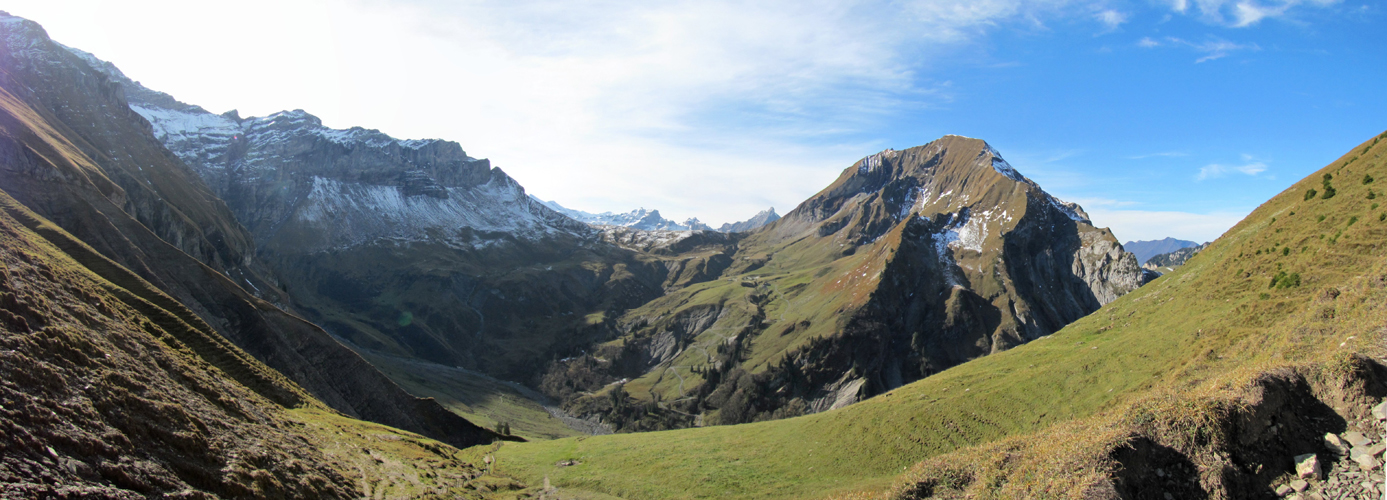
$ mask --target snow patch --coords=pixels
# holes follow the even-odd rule
[[[999,152],[991,146],[985,143],[984,153],[991,157],[991,164],[994,170],[1003,175],[1017,182],[1027,182],[1027,179],[1023,176],[1006,161],[1001,156]]]

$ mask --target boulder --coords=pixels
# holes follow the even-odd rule
[[[1297,477],[1304,479],[1320,479],[1322,470],[1321,465],[1316,454],[1310,454],[1300,455],[1295,457]]]
[[[1387,420],[1387,400],[1384,400],[1383,402],[1376,406],[1372,410],[1372,414],[1378,421]]]

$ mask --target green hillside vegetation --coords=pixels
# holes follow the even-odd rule
[[[1258,409],[1273,380],[1300,387],[1344,417],[1366,410],[1364,390],[1384,354],[1382,321],[1387,315],[1387,215],[1369,198],[1373,184],[1356,181],[1384,176],[1385,133],[1273,198],[1180,268],[1043,339],[967,363],[847,408],[775,422],[504,445],[498,453],[500,469],[532,482],[548,477],[556,486],[632,498],[810,498],[840,495],[913,497],[955,489],[983,497],[1076,497],[1116,472],[1119,451],[1145,441],[1167,446],[1206,469],[1196,480],[1208,492],[1243,480],[1263,487],[1290,465],[1282,455],[1269,459],[1248,479],[1222,467],[1230,454],[1229,418]],[[1292,426],[1286,436],[1314,440],[1337,424]],[[1305,192],[1333,185],[1333,197],[1306,197]],[[568,459],[580,465],[555,466]]]

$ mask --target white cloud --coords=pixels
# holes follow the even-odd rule
[[[1216,37],[1211,37],[1203,42],[1195,42],[1175,37],[1166,37],[1164,42],[1156,42],[1152,39],[1149,44],[1145,38],[1138,44],[1144,47],[1167,46],[1175,46],[1184,47],[1205,54],[1195,60],[1196,64],[1223,58],[1234,52],[1241,51],[1257,51],[1261,50],[1260,46],[1254,43],[1245,44],[1233,42]]]
[[[1251,162],[1241,165],[1232,165],[1210,164],[1201,168],[1195,179],[1200,181],[1211,178],[1220,178],[1232,173],[1239,173],[1251,176],[1255,176],[1267,170],[1267,166],[1261,162]],[[1245,157],[1245,161],[1250,159]]]
[[[770,204],[784,212],[830,182],[841,169],[864,155],[894,145],[853,138],[909,110],[950,103],[954,91],[949,80],[925,73],[938,55],[952,56],[996,30],[1041,29],[1057,19],[1096,22],[1111,29],[1130,21],[1115,0],[771,0],[755,3],[728,0],[624,2],[613,0],[574,2],[534,0],[243,0],[231,9],[220,3],[176,1],[12,0],[5,8],[44,24],[55,39],[109,60],[146,85],[216,112],[237,108],[246,117],[302,107],[335,127],[365,126],[406,138],[439,137],[459,142],[472,155],[492,159],[536,195],[587,210],[627,210],[644,205],[675,219],[696,216],[713,223],[743,219]],[[1188,45],[1207,61],[1256,46],[1208,42]],[[1177,13],[1189,8],[1184,0],[1167,3]]]
[[[135,2],[16,0],[6,8],[44,24],[54,38],[109,60],[146,85],[217,112],[237,108],[246,117],[302,107],[335,127],[364,126],[407,138],[439,137],[457,141],[473,156],[488,157],[540,197],[589,210],[629,210],[637,206],[658,208],[670,218],[696,216],[713,223],[743,219],[770,204],[784,211],[829,183],[841,169],[864,155],[896,144],[854,142],[844,138],[904,109],[949,102],[949,83],[915,73],[922,63],[1008,25],[1037,25],[1044,19],[1088,17],[1107,0],[918,0],[898,2],[772,1],[751,4],[732,0],[639,2],[300,0],[245,0],[232,9],[220,4],[166,0]]]
[[[1111,31],[1116,29],[1128,20],[1127,15],[1124,14],[1115,10],[1108,9],[1100,12],[1095,15],[1096,19],[1105,26],[1108,31]]]
[[[1234,27],[1246,27],[1254,25],[1265,19],[1291,16],[1293,9],[1303,6],[1324,7],[1339,3],[1339,0],[1193,0],[1198,8],[1200,18],[1207,22]],[[1183,14],[1188,11],[1189,0],[1171,0],[1166,2],[1174,12]]]
[[[1137,45],[1144,48],[1152,48],[1160,46],[1160,42],[1157,41],[1149,37],[1144,37],[1138,41]]]
[[[1211,241],[1217,238],[1248,215],[1252,209],[1200,213],[1173,211],[1154,211],[1113,209],[1100,206],[1092,209],[1085,207],[1096,226],[1109,227],[1120,241],[1153,240],[1170,237],[1201,242]]]

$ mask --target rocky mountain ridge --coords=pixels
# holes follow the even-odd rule
[[[564,207],[555,201],[545,201],[533,198],[549,207],[580,222],[595,226],[613,226],[648,231],[716,231],[725,233],[734,232],[749,232],[776,220],[780,217],[772,207],[756,214],[748,220],[731,223],[726,223],[715,229],[696,218],[691,218],[679,223],[663,218],[657,209],[648,211],[643,208],[624,213],[605,212],[598,214]]]
[[[1173,252],[1185,248],[1194,247],[1200,245],[1197,242],[1167,237],[1159,240],[1141,241],[1130,241],[1123,244],[1124,248],[1133,253],[1137,258],[1138,262],[1145,264],[1148,260],[1157,255]]]
[[[1209,245],[1209,241],[1195,246],[1182,248],[1171,252],[1159,254],[1152,257],[1143,263],[1142,268],[1151,271],[1163,274],[1170,272],[1182,265]]]

